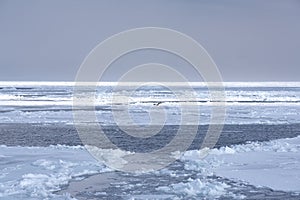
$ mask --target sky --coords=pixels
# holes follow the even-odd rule
[[[221,0],[130,0],[126,1],[66,0],[26,0],[0,0],[0,81],[74,81],[77,72],[84,59],[93,48],[102,41],[114,34],[130,29],[140,27],[161,27],[173,29],[191,36],[205,48],[217,65],[224,81],[300,81],[300,1],[294,0],[229,0],[225,1]],[[196,81],[200,78],[195,76],[190,66],[174,56],[164,52],[151,50],[133,53],[119,60],[110,68],[105,77],[107,81],[115,81],[120,74],[134,65],[150,62],[156,62],[170,65],[188,75],[191,81]]]

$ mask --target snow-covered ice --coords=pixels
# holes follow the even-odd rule
[[[104,172],[110,170],[104,166],[96,162],[86,151],[83,147],[54,146],[46,147],[12,147],[0,146],[0,199],[54,199],[66,199],[69,195],[55,195],[54,192],[61,190],[62,187],[68,184],[71,179],[82,178],[82,176]]]
[[[206,180],[196,179],[191,179],[191,178],[186,182],[184,182],[173,184],[167,187],[166,186],[157,188],[157,190],[161,190],[167,192],[174,192],[178,194],[181,194],[185,196],[190,197],[196,196],[200,194],[209,197],[213,197],[217,198],[223,195],[226,195],[226,189],[230,187],[230,186],[225,183],[215,181],[211,182]]]
[[[184,171],[177,171],[167,168],[157,173],[164,173],[170,177],[176,179],[180,173],[188,174],[190,170],[201,176],[182,180],[157,188],[162,193],[160,197],[172,198],[172,195],[193,197],[201,195],[205,195],[214,198],[225,196],[233,197],[230,191],[231,185],[226,182],[204,178],[210,176],[217,176],[227,178],[236,182],[245,182],[258,187],[267,187],[275,190],[292,191],[300,192],[300,137],[295,138],[275,140],[267,142],[251,142],[247,144],[222,147],[218,149],[206,150],[210,153],[203,159],[203,150],[194,150],[185,152],[179,160],[184,166]],[[82,146],[63,146],[58,145],[46,147],[15,147],[0,146],[0,199],[71,199],[70,194],[58,193],[74,180],[86,180],[88,175],[111,173],[113,170],[97,162]],[[288,125],[299,123],[300,119],[299,109],[300,101],[300,82],[296,83],[225,83],[226,103],[227,116],[225,122],[227,124],[284,124]],[[73,118],[72,108],[73,100],[72,94],[74,83],[70,82],[0,82],[0,123],[18,123],[22,124],[31,123],[52,123],[73,124]],[[149,112],[157,102],[161,102],[160,107],[169,114],[165,124],[176,125],[180,123],[179,103],[171,92],[163,88],[151,87],[138,89],[129,99],[129,102],[122,102],[123,98],[114,106],[116,114],[122,113],[124,105],[128,105],[128,110],[134,121],[140,125],[149,124]],[[210,101],[209,94],[203,83],[192,83],[198,95],[196,101],[179,102],[188,105],[187,116],[191,118],[199,112],[195,108],[200,108],[200,124],[210,124],[211,112],[212,107],[219,104]],[[100,123],[108,125],[112,124],[111,93],[113,83],[103,83],[97,88],[96,103],[97,110],[96,114]],[[122,156],[135,153],[118,150],[99,150],[95,149],[100,156],[107,161],[122,165]],[[118,97],[122,97],[127,91],[124,89],[113,93]],[[137,199],[154,197],[146,194],[136,196]],[[189,98],[188,93],[183,89],[181,93]],[[132,188],[133,183],[123,183]],[[180,83],[173,83],[177,85],[180,89]]]
[[[173,92],[165,88],[152,86],[142,87],[131,93],[129,88],[125,85],[123,89],[115,91],[113,89],[114,83],[105,83],[101,82],[97,88],[97,93],[95,96],[95,104],[98,108],[96,112],[100,123],[109,124],[113,122],[111,112],[108,108],[114,104],[115,111],[117,115],[121,113],[116,111],[122,109],[126,105],[134,121],[140,124],[145,124],[149,123],[148,113],[153,108],[153,104],[159,102],[163,102],[160,107],[169,114],[166,124],[176,124],[180,123],[179,107],[184,104],[188,108],[186,116],[192,119],[198,111],[194,108],[199,108],[201,112],[200,124],[210,124],[210,119],[212,106],[218,106],[221,102],[212,102],[211,96],[204,83],[190,83],[196,92],[194,95],[182,88],[182,84],[178,83],[171,83],[177,86],[180,94],[186,98],[179,102]],[[240,124],[263,123],[274,124],[291,123],[295,123],[299,122],[300,116],[298,111],[300,103],[300,97],[299,82],[266,83],[260,82],[252,83],[238,82],[234,83],[226,82],[225,88],[227,116],[225,124]],[[52,123],[62,122],[71,124],[73,121],[72,109],[73,101],[73,90],[74,82],[0,82],[0,119],[2,123]],[[130,95],[128,99],[122,97]],[[85,93],[84,97],[89,96]]]
[[[252,185],[259,186],[268,187],[276,190],[300,192],[300,136],[292,139],[281,139],[268,142],[253,142],[242,145],[236,145],[229,147],[222,147],[219,149],[212,149],[209,154],[205,159],[201,160],[201,151],[195,150],[186,152],[181,159],[185,164],[185,168],[191,170],[205,171],[206,172],[237,181],[244,181]]]
[[[7,199],[60,199],[71,198],[69,194],[59,195],[54,193],[68,184],[71,179],[82,179],[87,175],[111,172],[112,170],[95,161],[89,153],[82,147],[78,146],[74,147],[62,146],[38,147],[14,147],[0,146],[0,197]],[[186,170],[193,170],[207,176],[215,175],[231,179],[235,181],[243,181],[256,186],[268,187],[275,190],[292,191],[300,191],[300,137],[289,139],[281,139],[268,142],[254,142],[242,145],[237,145],[210,150],[208,156],[201,160],[203,153],[199,150],[186,151],[180,159],[183,163]],[[202,179],[194,179],[190,178],[187,182],[177,183],[157,189],[166,192],[171,191],[189,196],[193,196],[199,193],[217,197],[226,194],[229,187],[226,183]],[[177,172],[161,170],[164,172],[173,174]],[[117,156],[122,156],[119,151]],[[111,155],[114,151],[109,152]]]

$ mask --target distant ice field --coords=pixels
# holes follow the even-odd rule
[[[112,111],[117,115],[126,109],[135,123],[142,125],[146,125],[150,123],[149,111],[153,112],[159,115],[163,112],[167,113],[166,124],[173,125],[181,124],[180,106],[184,105],[187,111],[185,115],[191,119],[198,113],[200,113],[199,121],[195,124],[210,124],[211,111],[213,107],[220,106],[220,101],[211,98],[210,93],[207,88],[203,83],[190,83],[196,94],[192,94],[178,83],[173,83],[175,90],[185,99],[178,99],[174,92],[166,87],[158,86],[142,86],[136,90],[130,92],[127,85],[120,86],[116,91],[114,88],[114,83],[102,83],[96,89],[94,100],[94,107],[98,118],[98,122],[105,125],[114,123]],[[271,124],[298,123],[300,118],[299,110],[300,100],[300,83],[247,83],[243,82],[241,83],[224,83],[225,87],[225,91],[226,115],[225,124],[248,124],[267,123]],[[70,82],[0,82],[0,119],[2,123],[53,123],[55,122],[73,124],[73,119],[72,107],[73,103],[73,91],[74,83]],[[82,107],[83,111],[93,109],[93,108]],[[161,110],[153,106],[159,103]],[[85,93],[84,96],[92,95],[95,93]],[[130,97],[124,99],[124,95]]]
[[[193,142],[186,152],[174,152],[170,155],[179,159],[162,170],[145,173],[127,173],[114,170],[97,161],[85,149],[75,129],[73,115],[73,82],[0,82],[0,199],[106,199],[300,199],[300,193],[300,138],[300,82],[288,82],[255,82],[225,82],[225,101],[211,99],[210,93],[204,83],[190,83],[195,92],[192,96],[181,83],[167,83],[184,98],[179,101],[173,91],[161,85],[145,85],[133,91],[127,88],[132,88],[132,83],[125,83],[114,91],[116,83],[102,83],[96,87],[94,106],[83,106],[79,108],[84,116],[94,109],[98,120],[108,138],[116,145],[119,149],[97,149],[103,159],[116,164],[120,163],[125,155],[158,150],[169,143],[181,124],[181,105],[185,106],[186,116],[192,122],[183,126],[186,131],[196,124],[192,121],[199,112],[198,132]],[[125,134],[114,120],[114,116],[122,115],[125,109],[134,123],[145,129],[160,125],[151,121],[150,111],[159,117],[166,116],[163,128],[157,135],[149,138],[136,138]],[[215,147],[208,151],[208,156],[201,160],[204,150],[199,149],[209,125],[219,125],[211,123],[212,109],[226,103],[226,114],[223,131]],[[81,125],[88,126],[94,122],[87,118]],[[92,95],[94,91],[85,91],[84,96]],[[135,130],[134,125],[126,127]],[[121,125],[126,125],[126,121],[121,121]],[[123,98],[129,94],[129,98]]]

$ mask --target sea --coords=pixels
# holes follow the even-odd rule
[[[218,87],[210,87],[205,83],[199,82],[189,83],[189,89],[186,84],[176,83],[169,84],[157,83],[134,83],[120,86],[116,83],[102,82],[90,89],[76,90],[77,85],[73,82],[0,82],[0,199],[10,200],[33,199],[194,199],[300,199],[300,82],[224,82],[222,90]],[[211,128],[214,137],[208,146],[204,144]],[[155,154],[165,147],[172,150],[165,155]],[[216,100],[213,95],[215,91],[223,93]],[[151,162],[143,162],[148,155],[153,155]],[[128,166],[135,166],[132,171]],[[177,138],[178,133],[184,134]],[[100,138],[106,138],[104,143]]]

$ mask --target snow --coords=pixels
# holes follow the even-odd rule
[[[183,101],[179,102],[175,94],[165,88],[151,86],[134,91],[130,91],[130,83],[124,84],[120,90],[114,91],[113,87],[117,83],[102,82],[98,84],[95,104],[98,108],[96,114],[100,123],[110,124],[115,121],[112,118],[112,111],[106,108],[111,107],[113,95],[122,105],[115,104],[113,108],[116,115],[121,115],[127,108],[131,117],[138,125],[145,125],[149,124],[149,115],[150,111],[162,116],[166,113],[167,114],[166,124],[179,124],[181,119],[180,110],[181,105],[185,105],[185,115],[189,120],[194,123],[194,119],[198,114],[200,108],[201,113],[200,124],[210,124],[212,107],[220,105],[220,102],[212,102],[208,90],[206,90],[205,83],[190,83],[197,93],[195,96],[188,91],[182,88],[183,84],[177,83],[165,83],[178,86],[178,92],[185,97]],[[254,123],[265,124],[276,124],[297,123],[300,119],[299,109],[300,101],[300,90],[296,87],[300,86],[300,82],[285,82],[274,83],[270,82],[266,83],[260,82],[253,83],[241,82],[225,82],[226,105],[226,124],[250,124]],[[0,82],[0,121],[3,123],[50,123],[62,122],[70,124],[73,123],[73,112],[72,108],[73,102],[72,98],[74,82]],[[163,102],[159,107],[153,106],[155,102]],[[123,97],[130,94],[130,98],[123,98]],[[199,125],[199,119],[195,122]],[[132,83],[131,85],[137,85],[137,83]],[[197,103],[194,101],[196,96]],[[238,87],[233,89],[230,87]]]
[[[118,168],[116,169],[120,169],[129,162],[123,158],[127,156],[127,155],[131,155],[135,153],[133,152],[125,151],[118,149],[101,149],[97,147],[93,146],[85,145],[86,149],[90,152],[97,158],[103,160],[108,166]]]
[[[213,197],[217,198],[221,196],[226,194],[226,189],[230,187],[230,186],[225,183],[214,182],[210,182],[206,180],[194,179],[190,179],[186,182],[182,183],[172,184],[168,187],[161,187],[157,188],[157,190],[161,190],[167,192],[174,192],[178,194],[182,194],[182,195],[191,197],[199,195],[202,195],[208,197]]]
[[[228,190],[230,187],[228,184],[217,179],[206,179],[207,176],[215,175],[233,180],[238,182],[242,181],[258,187],[267,187],[275,190],[292,191],[300,192],[300,136],[292,139],[281,139],[268,142],[252,142],[247,144],[224,147],[217,149],[193,150],[185,152],[180,160],[184,165],[185,170],[191,170],[201,174],[205,178],[190,178],[184,181],[157,188],[158,191],[192,197],[201,195],[214,197],[227,196],[232,196]],[[70,194],[57,194],[63,187],[69,184],[70,180],[82,180],[85,176],[107,172],[111,172],[113,170],[97,162],[82,146],[68,146],[60,145],[45,147],[9,147],[2,145],[0,149],[0,198],[7,199],[71,199]],[[104,150],[100,152],[104,159],[112,158],[112,162],[117,163],[124,155],[135,154],[132,152],[123,152],[119,150]],[[170,177],[176,177],[176,171],[172,171],[165,169],[160,173],[170,173]],[[205,151],[209,152],[208,156],[204,157]],[[174,156],[178,155],[175,151]]]
[[[210,173],[237,181],[243,181],[256,186],[267,187],[276,190],[300,192],[300,136],[292,139],[281,139],[268,142],[253,142],[243,145],[237,145],[229,147],[223,147],[219,149],[214,149],[210,150],[209,155],[203,159],[201,159],[201,150],[187,151],[181,159],[185,164],[185,168],[189,170],[202,171],[208,174]]]
[[[0,146],[0,195],[0,199],[69,199],[68,194],[62,195],[55,195],[54,192],[61,190],[61,187],[68,184],[71,179],[77,179],[83,176],[109,171],[110,169],[96,162],[86,151],[83,147],[70,147],[57,145],[59,146],[43,147],[12,147]]]
[[[77,146],[73,147],[57,145],[48,147],[12,147],[0,146],[0,199],[71,199],[69,194],[60,195],[55,192],[60,190],[72,180],[80,180],[89,175],[111,171],[113,170],[97,162],[83,147]],[[235,181],[243,181],[256,186],[268,187],[275,190],[294,191],[300,192],[300,137],[276,140],[268,142],[253,142],[242,145],[237,145],[210,150],[206,149],[202,150],[187,151],[180,159],[183,163],[185,170],[190,170],[198,172],[205,176],[215,175],[231,179]],[[226,124],[286,124],[299,123],[300,117],[299,111],[300,99],[300,82],[274,83],[257,82],[231,83],[226,82],[227,117]],[[73,123],[72,106],[72,94],[74,82],[0,82],[0,123],[41,123],[62,122]],[[149,123],[149,110],[153,109],[153,100],[164,101],[160,106],[169,113],[166,124],[176,124],[180,118],[179,108],[172,94],[160,89],[138,90],[130,99],[130,112],[132,119],[140,125]],[[172,184],[167,187],[159,187],[160,191],[171,192],[191,196],[205,195],[217,197],[224,195],[229,187],[226,183],[203,179],[195,178],[179,183]],[[202,90],[206,83],[189,83],[194,87],[200,89],[197,96],[201,102],[184,102],[190,105],[187,115],[191,118],[197,113],[195,106],[200,106],[201,116],[200,124],[210,124],[211,108],[217,105],[209,101],[209,92]],[[126,164],[126,160],[121,158],[134,152],[124,152],[120,150],[101,150],[90,147],[91,151],[95,151],[105,160],[113,166]],[[111,102],[111,94],[107,93],[115,83],[102,83],[97,84],[103,86],[97,95],[97,106],[107,108]],[[99,109],[96,114],[101,123],[110,124],[113,120],[109,109]],[[176,178],[178,172],[169,170],[170,176]],[[114,94],[122,97],[125,90],[121,90]],[[20,86],[34,87],[30,89],[16,89]],[[180,86],[180,83],[167,83],[166,85]],[[244,88],[257,87],[252,91]],[[239,89],[229,89],[235,86]],[[204,157],[206,151],[210,153]]]

